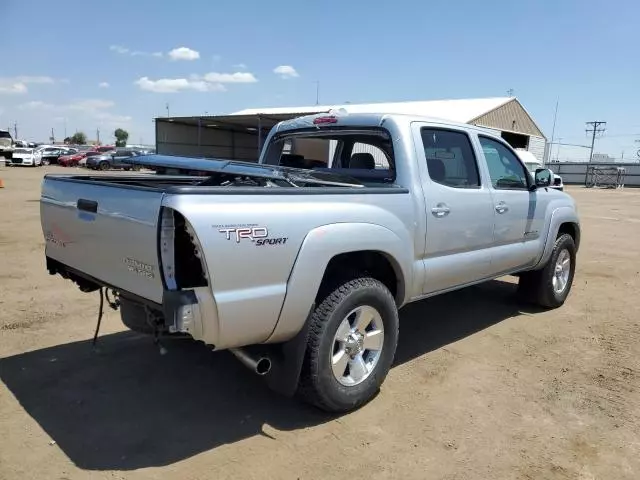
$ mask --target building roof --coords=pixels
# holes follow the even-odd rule
[[[360,104],[323,105],[300,107],[258,108],[241,110],[230,115],[246,116],[251,115],[277,116],[294,114],[303,115],[324,112],[334,109],[342,108],[349,113],[390,113],[415,115],[439,118],[462,123],[468,123],[500,107],[513,100],[513,97],[496,97],[492,98],[464,99],[424,101],[414,101],[383,103]]]

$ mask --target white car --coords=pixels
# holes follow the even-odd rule
[[[13,152],[11,163],[12,166],[29,166],[33,167],[38,166],[42,166],[42,162],[41,158],[35,153],[34,149],[26,148],[15,148]]]
[[[528,171],[534,176],[535,176],[536,169],[543,169],[546,167],[530,152],[525,150],[519,149],[515,149],[516,153],[520,159],[525,165]],[[553,188],[562,191],[564,187],[562,177],[557,174],[552,172],[553,174],[552,178],[552,182],[549,188]]]

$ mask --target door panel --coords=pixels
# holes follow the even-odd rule
[[[480,135],[479,137],[491,181],[491,193],[495,212],[494,231],[494,247],[491,257],[491,269],[493,275],[528,266],[534,261],[539,248],[541,227],[539,220],[544,209],[539,204],[537,191],[529,192],[530,178],[525,167],[514,152],[502,142]]]
[[[493,204],[490,191],[481,185],[476,156],[468,134],[463,130],[433,128],[417,122],[414,126],[417,157],[424,175],[423,187],[426,209],[426,245],[424,255],[426,276],[423,293],[431,293],[476,281],[486,277],[490,272],[490,256],[487,250],[493,245]]]

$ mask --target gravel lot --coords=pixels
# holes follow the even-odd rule
[[[640,190],[588,190],[572,186],[568,191],[577,199],[584,232],[574,287],[565,306],[555,311],[540,311],[514,301],[514,278],[507,278],[421,302],[402,310],[397,362],[376,400],[355,413],[335,418],[269,392],[256,377],[225,352],[213,354],[186,339],[167,343],[168,354],[162,356],[149,338],[126,331],[115,311],[106,312],[98,352],[90,347],[98,306],[98,294],[82,294],[71,282],[49,276],[44,267],[43,242],[39,221],[39,187],[44,172],[73,170],[54,167],[0,169],[5,188],[0,191],[0,479],[158,478],[194,479],[385,478],[418,479],[640,479],[640,306]]]

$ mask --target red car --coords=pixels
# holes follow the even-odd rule
[[[65,167],[75,166],[79,165],[81,160],[85,158],[87,154],[86,150],[85,152],[78,152],[74,154],[68,155],[64,155],[58,158],[58,164]]]
[[[92,156],[97,155],[101,155],[101,152],[90,150],[92,151],[86,151],[75,153],[77,154],[63,156],[58,159],[59,165],[67,167],[76,166],[82,166],[86,162],[86,158]]]

